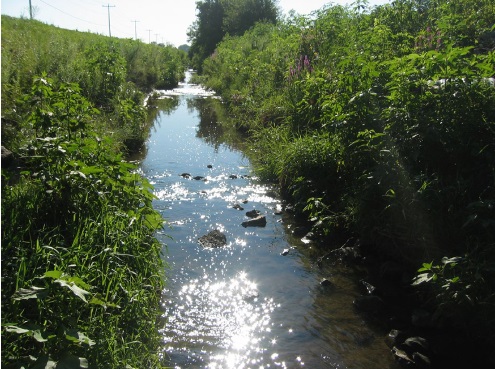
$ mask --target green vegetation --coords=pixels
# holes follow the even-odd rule
[[[161,364],[158,353],[161,292],[164,284],[161,245],[154,236],[163,224],[163,219],[152,207],[152,186],[136,172],[136,166],[124,159],[127,154],[140,148],[147,135],[147,111],[144,105],[144,92],[157,88],[175,86],[183,76],[186,54],[176,49],[64,30],[31,21],[2,16],[2,144],[14,153],[13,165],[2,162],[2,263],[2,368],[53,368],[159,368]]]
[[[278,10],[273,0],[203,0],[196,3],[197,13],[197,19],[188,31],[188,36],[191,42],[191,46],[188,52],[193,67],[201,73],[203,61],[213,53],[217,45],[225,35],[240,36],[257,22],[266,22],[275,23],[277,19]]]
[[[459,328],[471,339],[495,347],[495,151],[495,9],[492,0],[473,0],[401,0],[369,9],[366,1],[359,1],[350,6],[328,6],[309,17],[291,16],[275,24],[258,24],[241,36],[226,36],[202,66],[204,83],[221,94],[232,115],[232,124],[251,137],[251,155],[261,177],[278,182],[286,198],[294,203],[298,213],[307,219],[318,218],[313,231],[320,235],[323,245],[335,245],[353,236],[359,239],[364,252],[397,262],[413,273],[419,269],[414,285],[424,293],[424,307],[431,311],[436,325]]]

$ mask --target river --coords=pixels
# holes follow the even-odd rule
[[[164,327],[161,331],[163,338],[163,354],[172,368],[367,368],[397,368],[384,339],[386,333],[369,325],[353,308],[352,301],[361,294],[355,270],[342,265],[324,265],[322,269],[315,266],[305,252],[309,246],[290,235],[291,217],[280,211],[283,204],[268,185],[259,182],[253,175],[249,161],[241,151],[222,140],[222,132],[210,107],[213,97],[197,86],[185,82],[173,91],[163,92],[167,108],[160,111],[153,126],[139,170],[154,185],[156,198],[154,205],[167,221],[166,228],[157,235],[163,246],[164,259],[168,265],[165,275],[167,287],[163,294]],[[207,250],[198,243],[198,238],[215,229],[222,231],[227,236],[227,246]],[[268,219],[265,227],[244,227],[240,224],[247,219],[245,212],[254,209],[260,211]],[[328,288],[320,285],[321,278],[331,278],[334,287]],[[243,210],[234,209],[235,204],[242,205]],[[205,178],[193,179],[197,175]]]

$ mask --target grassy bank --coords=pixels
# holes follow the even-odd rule
[[[423,308],[431,312],[431,325],[458,329],[477,342],[495,347],[494,295],[495,235],[495,74],[495,11],[490,1],[436,1],[426,2],[403,0],[370,9],[361,1],[349,7],[330,6],[308,17],[291,16],[275,25],[260,24],[241,37],[224,39],[203,66],[203,83],[221,93],[233,117],[232,124],[251,136],[251,156],[262,178],[278,182],[286,198],[295,205],[296,212],[306,219],[318,219],[313,228],[323,246],[341,244],[352,237],[358,240],[363,252],[398,263],[412,278],[418,269],[416,278],[410,280],[422,294]]]
[[[59,29],[36,22],[2,16],[2,142],[13,154],[2,159],[2,297],[2,367],[113,368],[156,368],[162,365],[158,354],[161,292],[163,285],[161,247],[153,234],[162,227],[163,219],[152,207],[152,185],[135,172],[137,166],[124,160],[127,154],[140,148],[147,136],[147,110],[143,105],[144,93],[154,88],[175,86],[184,74],[184,53],[176,49]]]

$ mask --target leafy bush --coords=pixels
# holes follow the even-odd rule
[[[28,119],[36,135],[18,151],[22,167],[20,177],[15,179],[16,172],[2,171],[4,181],[16,180],[18,185],[2,187],[2,338],[2,365],[56,365],[74,367],[116,367],[127,364],[132,367],[158,367],[160,363],[155,350],[158,343],[157,330],[153,330],[159,316],[160,293],[163,286],[160,258],[161,245],[154,237],[154,232],[162,226],[162,218],[152,207],[151,184],[133,172],[135,166],[124,161],[114,150],[109,136],[98,136],[92,127],[93,117],[98,111],[82,96],[77,85],[64,85],[54,88],[51,80],[44,76],[35,79],[30,94],[24,99],[33,109]]]
[[[492,266],[495,262],[492,251],[495,231],[494,199],[495,147],[494,29],[495,15],[492,2],[467,0],[453,2],[442,0],[428,1],[402,0],[369,9],[363,1],[349,6],[328,6],[308,17],[291,16],[270,29],[258,27],[240,37],[224,39],[211,58],[204,62],[204,82],[222,94],[232,114],[233,125],[250,134],[255,166],[262,177],[281,183],[282,191],[298,210],[318,219],[322,234],[334,234],[339,229],[358,237],[369,252],[400,262],[407,271],[414,272],[421,264],[428,265],[437,278],[420,279],[423,285],[431,285],[430,296],[436,296],[428,307],[447,320],[450,314],[461,320],[467,315],[487,317],[493,310]],[[491,322],[483,327],[480,320],[466,319],[475,325],[480,337],[494,336],[495,327]],[[470,301],[478,301],[469,308],[458,299],[467,285],[471,288]],[[462,255],[463,263],[447,263],[444,267],[439,261],[446,255]],[[262,43],[268,33],[276,43]],[[270,110],[279,114],[260,114]],[[258,42],[268,46],[257,48]],[[273,57],[267,59],[266,49]],[[468,325],[457,327],[466,330]]]

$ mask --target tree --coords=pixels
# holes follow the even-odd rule
[[[198,12],[196,21],[190,27],[188,31],[188,36],[191,47],[189,51],[189,55],[193,67],[201,73],[203,61],[213,53],[217,45],[223,38],[226,34],[233,35],[241,35],[248,30],[258,22],[262,21],[276,23],[278,16],[278,8],[275,0],[201,0],[196,2],[196,8]]]

